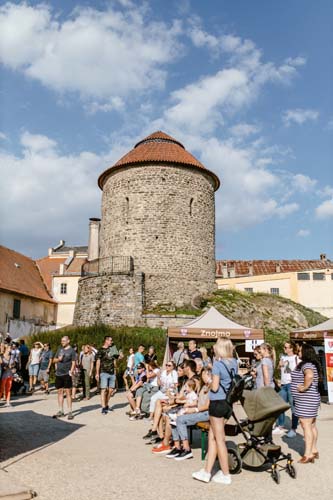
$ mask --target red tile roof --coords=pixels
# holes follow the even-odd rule
[[[47,290],[35,261],[30,258],[3,246],[0,246],[0,289],[7,291],[13,292],[49,302],[54,302]]]
[[[229,272],[231,268],[235,268],[235,277],[254,275],[263,275],[280,273],[310,271],[310,270],[319,269],[333,268],[333,262],[325,259],[324,260],[320,259],[321,260],[258,260],[248,261],[226,260],[220,260],[216,261],[216,274],[218,277],[222,277],[222,270],[226,265]],[[250,268],[252,264],[252,274],[250,274]]]
[[[212,172],[206,169],[202,163],[197,160],[194,156],[187,151],[181,143],[163,132],[158,131],[139,141],[131,151],[125,155],[114,165],[101,174],[98,180],[98,185],[102,190],[105,181],[110,172],[120,167],[138,165],[150,163],[169,164],[177,164],[197,168],[204,170],[213,177],[215,184],[215,190],[217,190],[220,184],[218,177]]]
[[[87,258],[81,258],[75,257],[71,262],[69,266],[66,268],[65,273],[81,273],[81,269],[83,264],[86,262],[87,262]]]
[[[42,276],[45,283],[50,294],[52,294],[52,274],[59,274],[60,263],[61,265],[66,261],[66,257],[64,258],[50,258],[48,256],[37,260],[36,263]]]

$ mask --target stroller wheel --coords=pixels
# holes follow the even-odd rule
[[[273,468],[271,472],[272,479],[278,484],[280,484],[280,472],[275,468]]]
[[[229,441],[225,444],[227,445],[229,470],[230,474],[237,474],[241,472],[242,468],[242,460],[236,444],[230,441]]]
[[[289,474],[290,477],[295,479],[297,475],[296,469],[295,468],[293,464],[289,463],[287,465],[287,469],[286,469],[288,474]]]

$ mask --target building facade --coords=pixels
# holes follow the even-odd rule
[[[77,296],[78,282],[81,277],[82,267],[87,260],[88,256],[88,246],[66,246],[64,240],[61,240],[58,246],[53,248],[49,248],[47,256],[36,261],[38,267],[50,294],[57,303],[56,324],[57,328],[72,324]]]
[[[55,328],[56,322],[56,302],[49,293],[37,266],[35,261],[24,255],[0,245],[0,332],[3,334],[9,332],[14,338],[29,334],[42,329]]]
[[[272,260],[248,261],[216,261],[216,281],[219,289],[226,289],[231,288],[250,293],[262,292],[279,295],[292,300],[312,309],[327,317],[333,317],[333,263],[323,253],[318,260],[286,260],[276,261]]]

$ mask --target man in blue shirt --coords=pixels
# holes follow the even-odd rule
[[[135,352],[134,361],[134,369],[136,369],[138,364],[140,363],[144,363],[144,357],[143,353],[145,349],[145,346],[141,344],[140,344],[136,353]]]

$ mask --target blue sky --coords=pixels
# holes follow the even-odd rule
[[[333,170],[332,41],[333,3],[329,0],[294,0],[290,2],[199,0],[168,1],[154,0],[143,2],[126,0],[66,2],[0,2],[0,150],[1,180],[0,185],[1,243],[33,257],[41,257],[62,238],[69,244],[87,244],[88,218],[100,214],[101,193],[97,186],[98,175],[130,149],[140,138],[160,129],[174,136],[222,180],[222,186],[216,194],[216,256],[223,259],[317,259],[322,252],[333,258]]]

